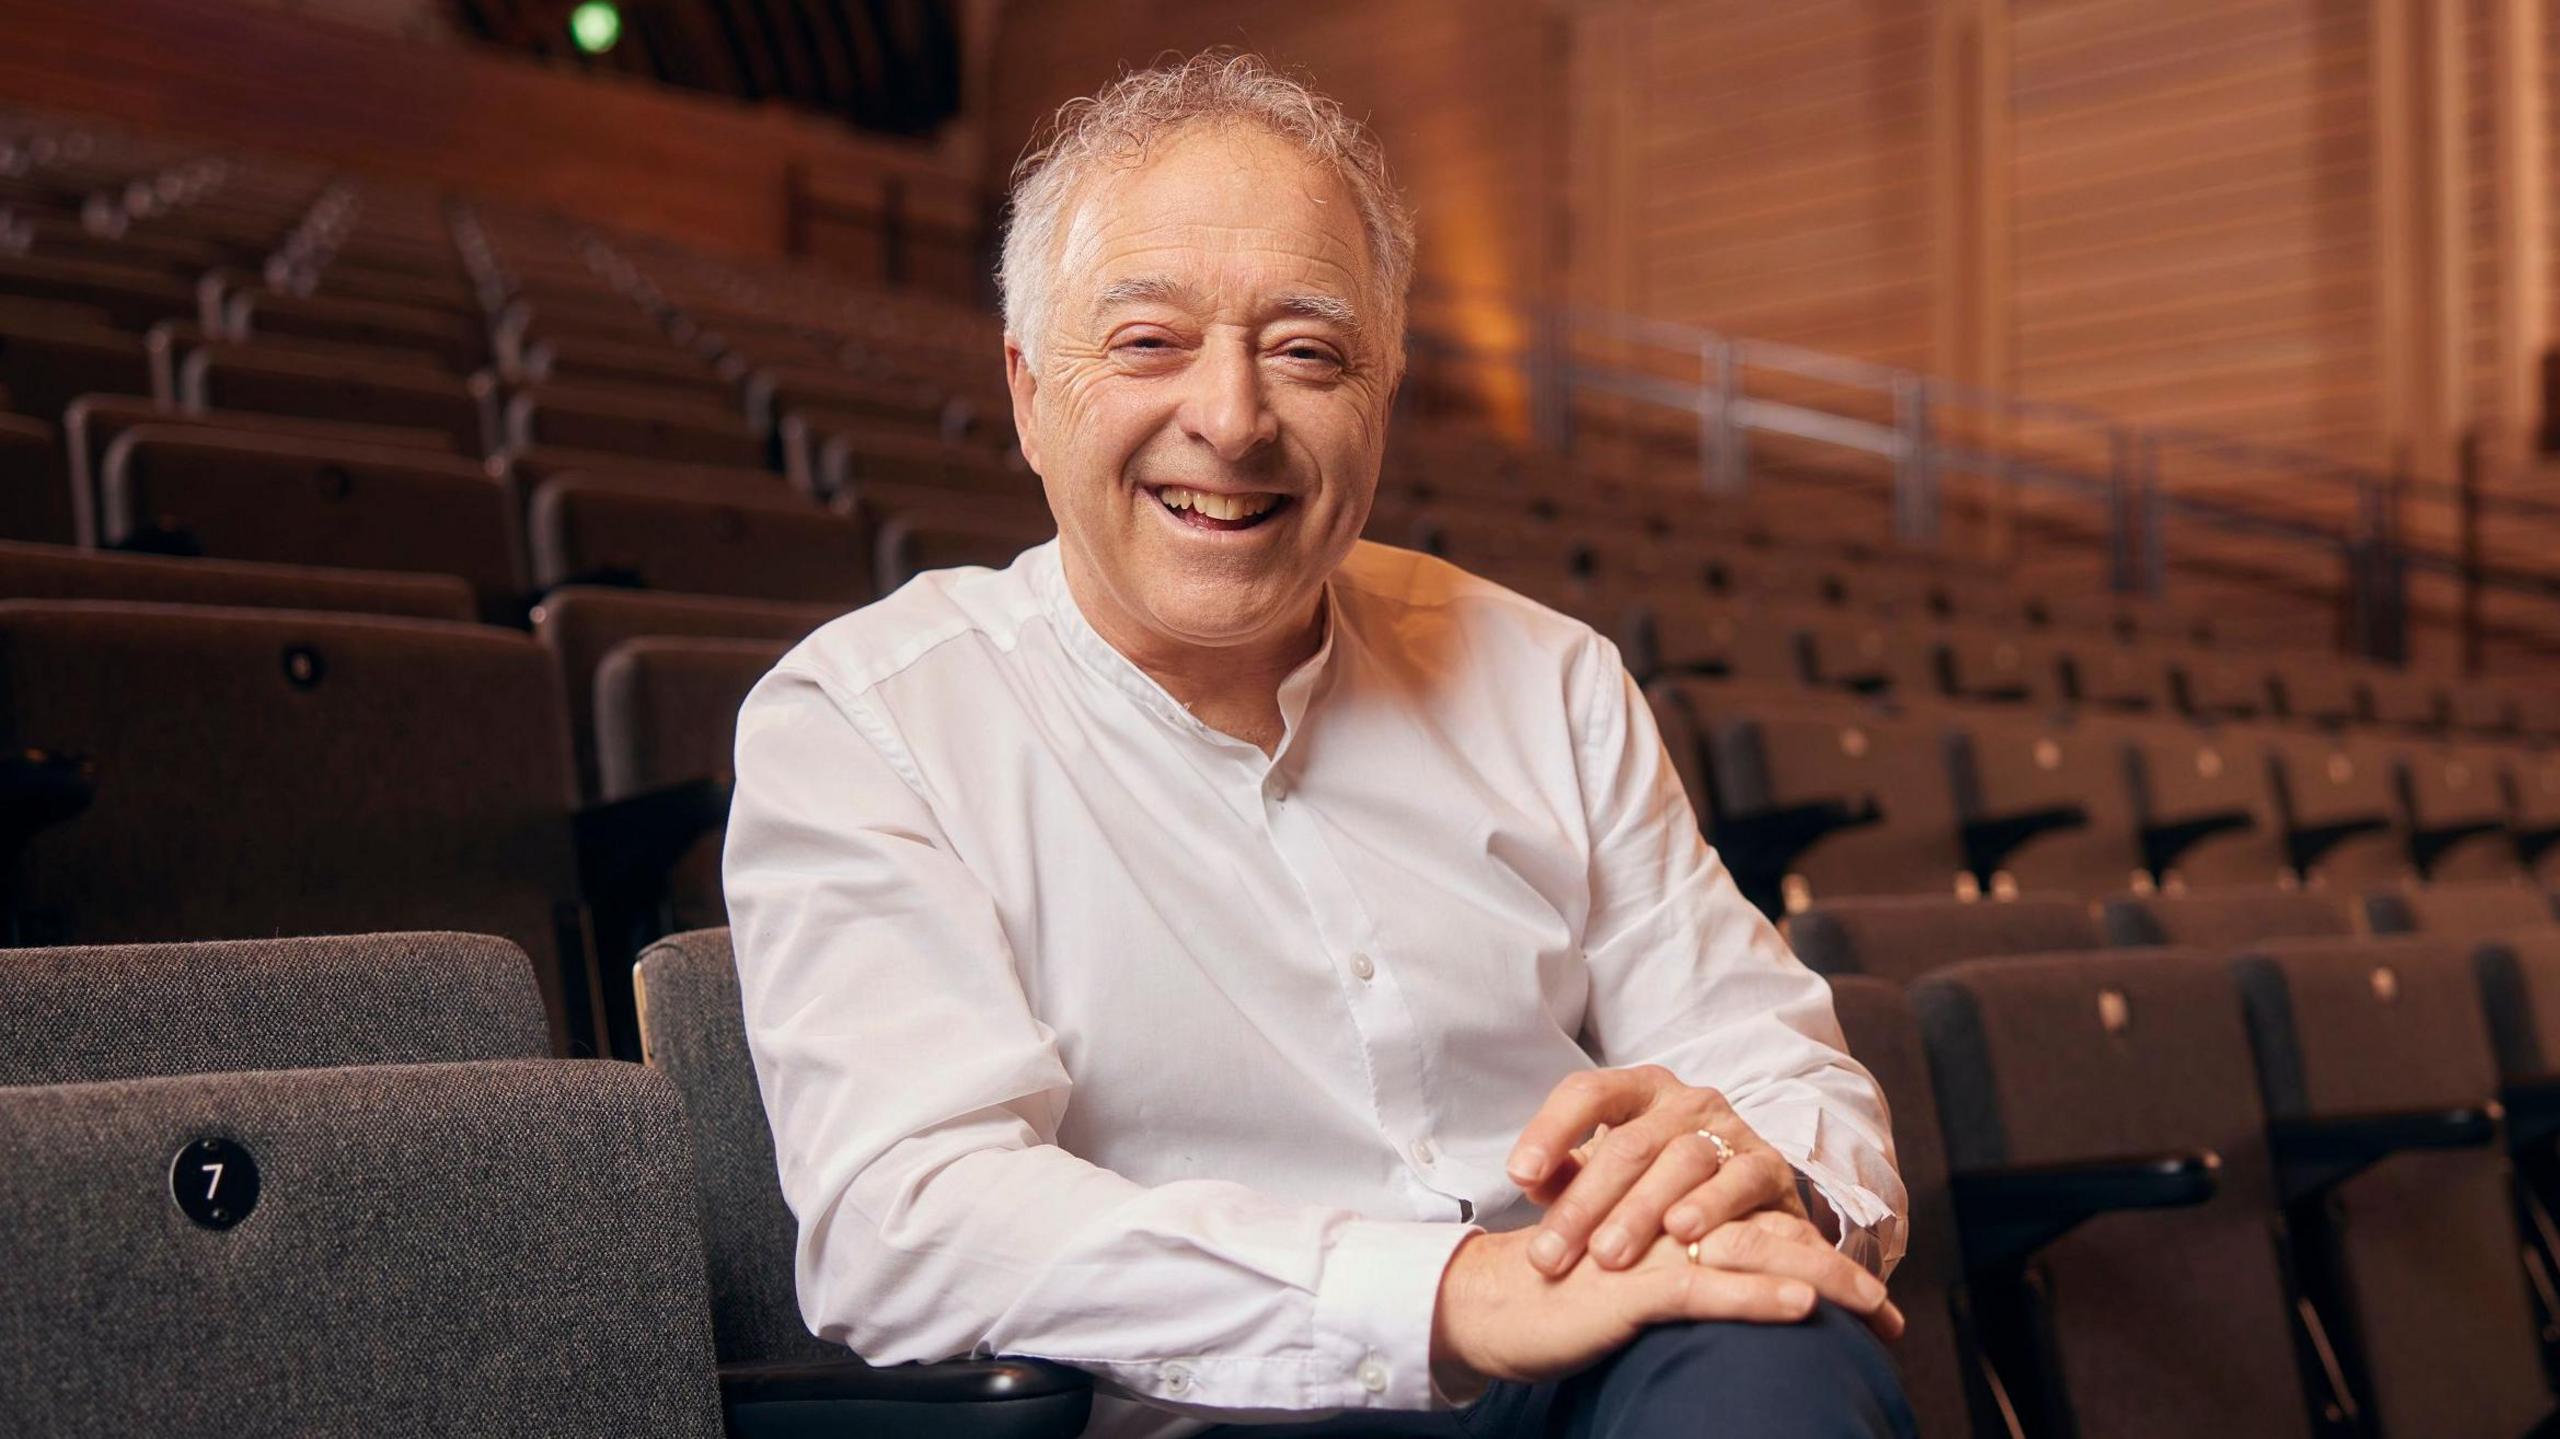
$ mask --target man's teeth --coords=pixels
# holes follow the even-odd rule
[[[1281,497],[1272,493],[1225,494],[1195,491],[1174,487],[1166,487],[1157,492],[1161,500],[1168,508],[1194,510],[1207,517],[1230,522],[1259,516],[1274,507]]]

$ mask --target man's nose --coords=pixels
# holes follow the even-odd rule
[[[1221,461],[1237,462],[1276,439],[1278,426],[1263,389],[1263,377],[1245,343],[1215,343],[1208,345],[1185,379],[1187,390],[1179,417],[1187,435],[1208,446]]]

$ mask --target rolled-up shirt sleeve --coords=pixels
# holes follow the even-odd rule
[[[1887,1109],[1873,1077],[1848,1055],[1826,982],[1796,959],[1774,927],[1743,897],[1703,835],[1647,707],[1612,645],[1596,638],[1575,669],[1586,705],[1578,739],[1592,850],[1591,905],[1583,942],[1592,983],[1584,1036],[1603,1065],[1660,1064],[1689,1084],[1719,1089],[1747,1125],[1787,1159],[1824,1198],[1840,1221],[1841,1249],[1879,1275],[1904,1253],[1907,1199],[1897,1170]]]
[[[1435,1408],[1427,1356],[1441,1270],[1472,1226],[1368,1219],[1351,1211],[1280,1200],[1237,1182],[1190,1180],[1147,1186],[1066,1153],[1055,1141],[1073,1087],[1050,1029],[1032,1012],[993,898],[953,851],[895,732],[869,699],[785,664],[756,688],[738,720],[735,794],[723,859],[748,1035],[776,1145],[782,1189],[797,1221],[796,1277],[803,1316],[812,1330],[878,1364],[1000,1354],[1047,1358],[1084,1369],[1117,1390],[1165,1407],[1295,1414],[1313,1410]]]

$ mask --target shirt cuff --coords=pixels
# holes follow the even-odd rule
[[[1316,1290],[1315,1323],[1319,1368],[1312,1377],[1311,1407],[1380,1410],[1422,1410],[1448,1406],[1431,1384],[1430,1347],[1441,1278],[1457,1245],[1482,1227],[1467,1224],[1358,1220],[1346,1225],[1333,1240]]]
[[[1884,1198],[1819,1157],[1820,1111],[1791,1108],[1780,1112],[1745,1115],[1759,1136],[1786,1159],[1802,1183],[1817,1191],[1841,1225],[1836,1244],[1839,1251],[1879,1278],[1885,1278],[1902,1256],[1903,1219]]]

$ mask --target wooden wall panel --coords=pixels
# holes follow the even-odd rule
[[[470,46],[417,46],[265,6],[206,0],[0,0],[0,101],[73,112],[475,191],[726,252],[778,256],[788,241],[787,200],[795,170],[844,189],[898,174],[937,184],[976,176],[977,156],[964,131],[931,148],[865,138],[822,118],[664,89],[623,78],[562,73],[512,55]]]
[[[2252,439],[2369,457],[2377,444],[2378,340],[2374,309],[2379,267],[2369,102],[2373,57],[2364,0],[2018,0],[2011,6],[2015,385],[2028,395],[2106,410],[2134,422],[2224,429]]]

